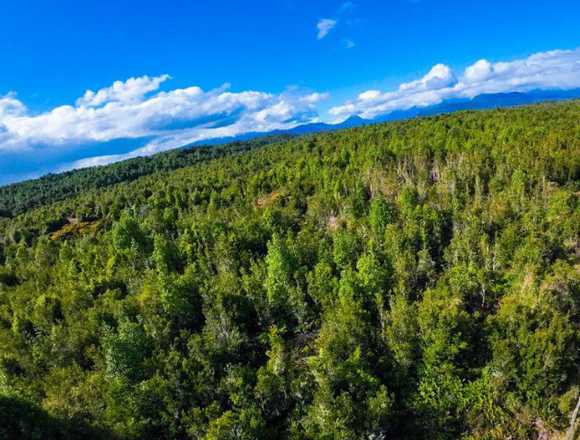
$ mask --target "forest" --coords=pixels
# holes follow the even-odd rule
[[[470,111],[367,126],[334,132],[181,151],[0,188],[0,306],[0,439],[289,439],[333,440],[382,439],[565,439],[580,395],[580,100],[484,111]]]
[[[243,142],[235,141],[222,146],[201,146],[179,149],[157,154],[153,157],[139,157],[105,166],[93,167],[56,174],[49,174],[38,179],[30,180],[0,187],[0,217],[11,217],[22,213],[30,209],[61,200],[86,192],[90,189],[100,189],[120,183],[134,180],[142,176],[172,170],[219,157],[245,151],[291,138],[291,135],[271,135]]]

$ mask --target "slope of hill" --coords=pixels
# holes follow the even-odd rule
[[[40,206],[68,198],[83,192],[106,187],[120,183],[134,180],[144,175],[173,170],[226,155],[235,154],[272,143],[285,141],[291,136],[285,135],[271,135],[245,141],[237,140],[221,146],[199,146],[194,149],[186,148],[157,154],[151,157],[139,157],[110,165],[71,171],[59,174],[50,174],[41,178],[0,187],[0,217],[10,217]]]
[[[42,178],[0,187],[0,217],[9,217],[39,206],[67,198],[85,190],[100,188],[135,179],[141,176],[156,172],[173,170],[201,161],[285,140],[290,137],[353,128],[380,122],[394,121],[466,110],[478,110],[499,108],[550,101],[556,101],[580,98],[580,89],[572,90],[535,90],[524,93],[507,93],[485,94],[469,99],[458,99],[445,101],[440,104],[426,107],[415,107],[407,110],[397,111],[372,119],[364,119],[357,116],[353,116],[338,124],[318,123],[300,125],[288,130],[279,130],[265,133],[251,132],[233,137],[216,138],[193,143],[176,150],[157,154],[153,156],[127,160],[108,167],[99,167],[81,170],[76,170],[60,174],[50,174]],[[209,145],[220,148],[205,149]]]
[[[230,439],[343,439],[556,438],[566,430],[579,393],[580,221],[580,101],[500,110],[456,113],[300,137],[193,163],[175,170],[143,175],[105,188],[86,177],[87,190],[68,190],[64,198],[0,221],[0,438]]]

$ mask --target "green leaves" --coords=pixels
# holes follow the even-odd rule
[[[106,372],[112,376],[127,379],[131,381],[135,381],[143,378],[145,371],[145,364],[146,358],[150,355],[151,345],[151,341],[146,334],[141,324],[124,320],[119,323],[117,330],[106,330],[103,340],[103,344],[105,351]]]
[[[375,235],[381,239],[384,235],[387,225],[394,223],[396,219],[396,213],[393,206],[382,197],[378,196],[373,198],[370,205],[369,218],[369,223]]]

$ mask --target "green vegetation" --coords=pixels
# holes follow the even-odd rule
[[[105,188],[95,175],[115,176],[127,163],[21,185],[5,209],[21,214],[0,221],[0,435],[8,438],[231,439],[530,439],[542,435],[560,438],[566,430],[579,395],[580,255],[580,101],[482,112],[465,112],[292,139],[242,151],[226,151],[209,160],[168,172],[150,173],[178,167],[159,165],[156,158],[142,160],[148,168]],[[47,187],[37,197],[34,188]]]
[[[22,213],[34,208],[68,198],[83,193],[89,190],[102,188],[120,183],[134,180],[142,176],[181,168],[227,155],[243,152],[269,144],[289,139],[292,136],[282,135],[259,138],[244,142],[236,141],[223,146],[186,148],[158,154],[152,157],[141,157],[117,163],[104,167],[96,167],[66,172],[61,174],[50,174],[38,179],[23,182],[0,187],[0,217],[11,217]]]

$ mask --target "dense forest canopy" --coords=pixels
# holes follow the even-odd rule
[[[139,157],[109,165],[76,170],[58,174],[49,174],[38,179],[13,184],[0,187],[0,217],[12,217],[34,208],[68,198],[86,192],[90,189],[98,189],[124,182],[131,181],[145,175],[173,170],[226,155],[234,154],[263,146],[268,144],[290,139],[291,135],[273,135],[261,137],[247,141],[235,141],[222,146],[201,146],[179,149],[157,154],[152,157]]]
[[[0,438],[235,439],[495,439],[564,438],[579,395],[580,217],[580,101],[482,112],[466,112],[307,136],[217,155],[214,159],[164,166],[151,159],[140,162],[146,170],[126,179],[115,175],[122,165],[58,177],[0,193],[10,215],[0,220]],[[115,185],[103,185],[104,175]]]

